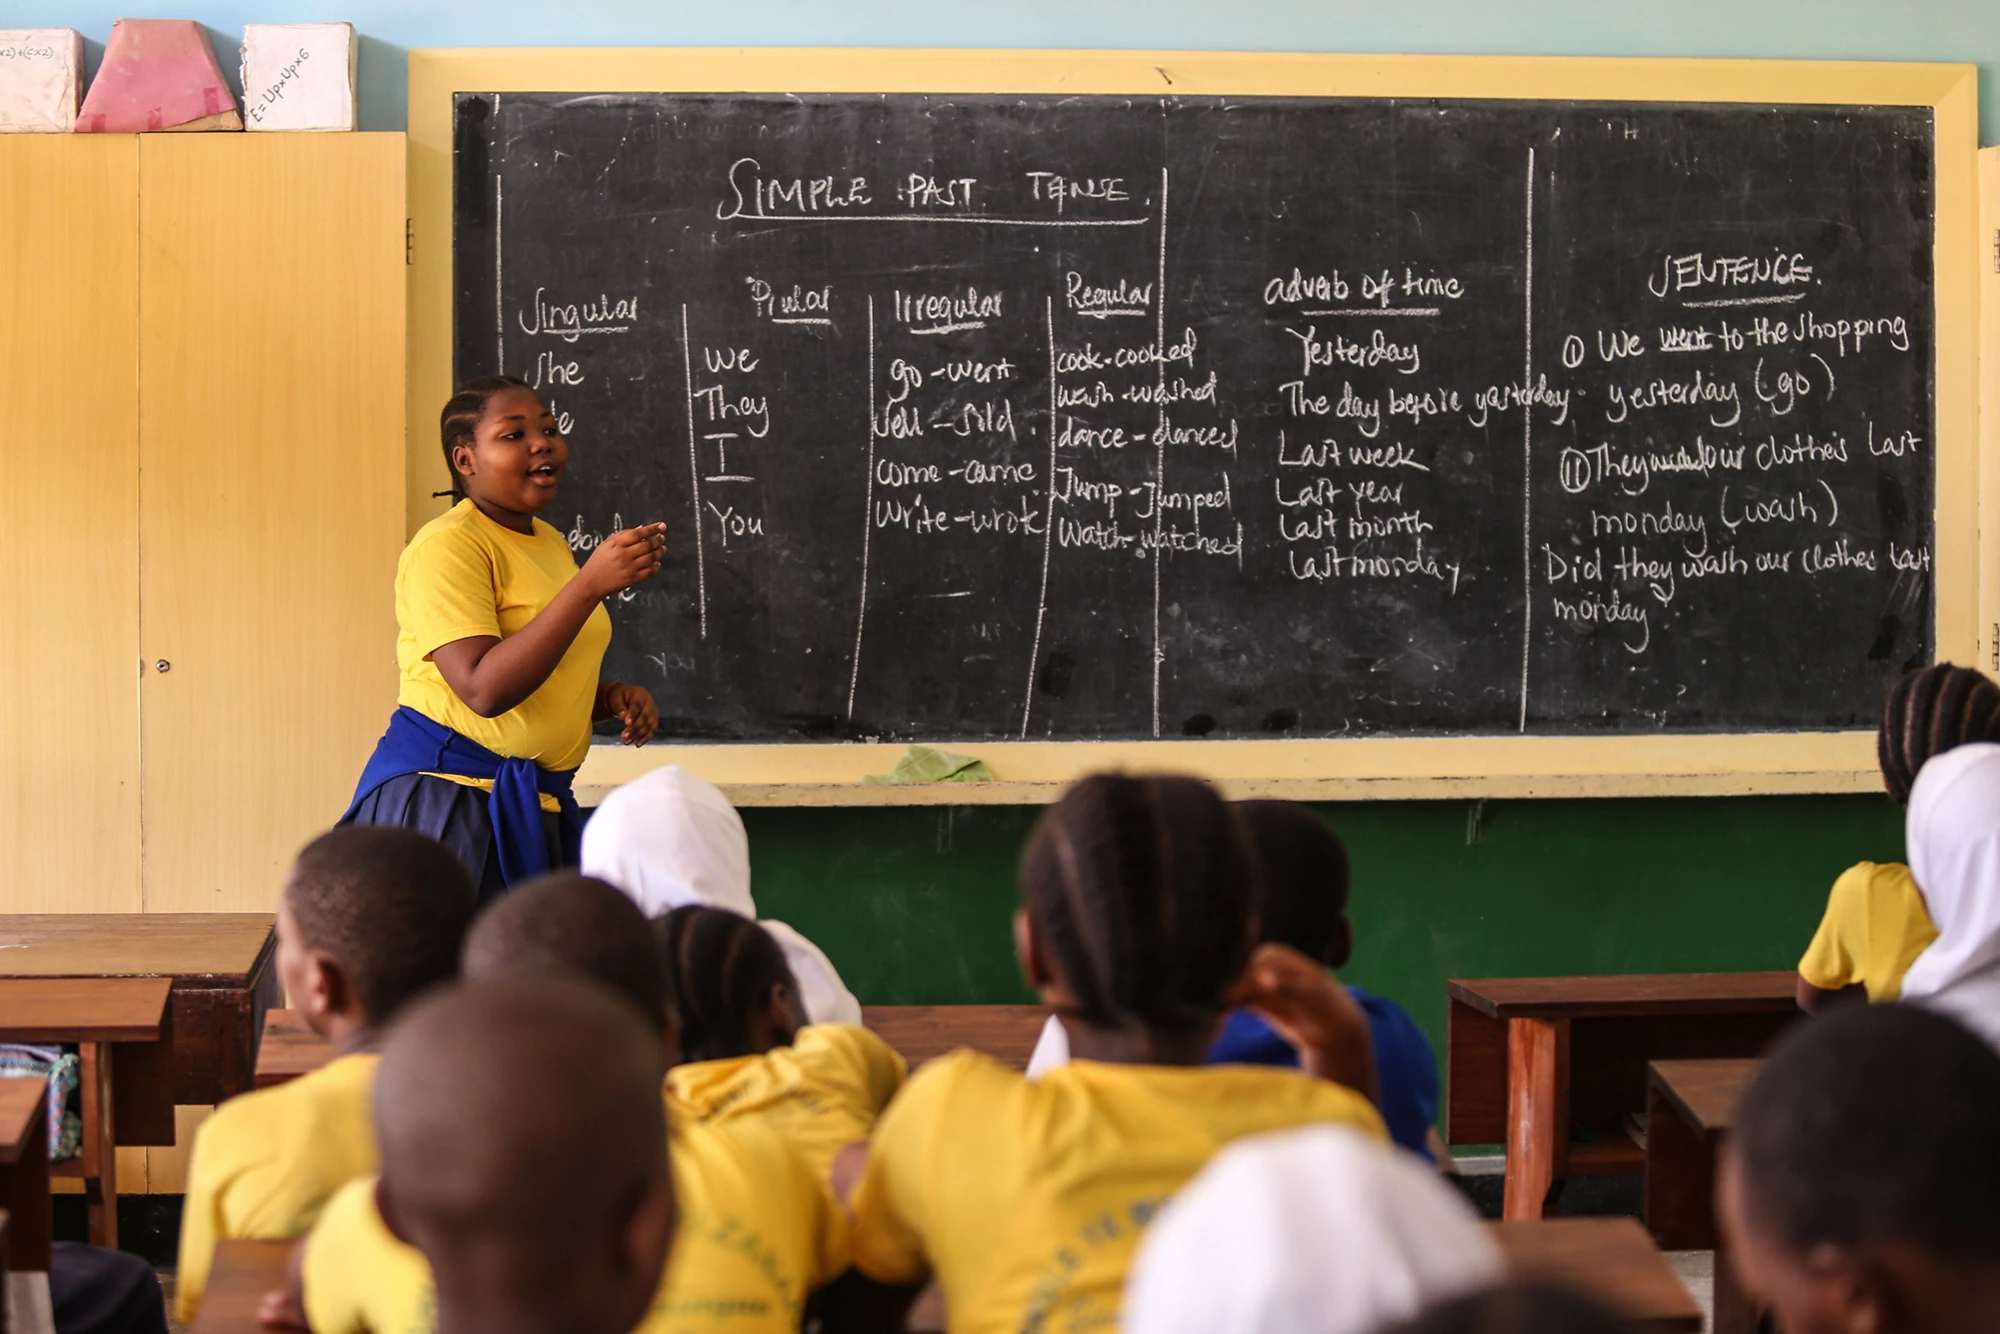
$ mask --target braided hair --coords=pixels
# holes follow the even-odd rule
[[[1185,776],[1098,774],[1074,784],[1037,824],[1024,851],[1020,874],[1026,911],[1076,1002],[1077,1019],[1094,1027],[1190,1034],[1213,1022],[1246,966],[1255,938],[1260,876],[1256,856],[1239,815],[1205,782]]]
[[[474,443],[476,428],[493,396],[504,391],[518,389],[535,393],[533,386],[518,378],[505,375],[495,375],[475,378],[464,383],[445,404],[440,417],[440,428],[443,454],[451,484],[449,493],[454,502],[464,498],[463,480],[455,465],[454,452],[458,446],[470,446]]]
[[[1886,699],[1878,735],[1878,756],[1886,789],[1897,804],[1907,806],[1916,775],[1928,759],[1967,742],[2000,741],[2000,689],[1977,670],[1940,662],[1905,675],[1891,689]]]
[[[688,1063],[758,1054],[752,1038],[753,1017],[770,1005],[774,989],[782,985],[796,994],[798,987],[780,946],[757,922],[728,910],[701,905],[679,907],[654,922],[668,973],[668,993],[681,1022],[683,1057]]]

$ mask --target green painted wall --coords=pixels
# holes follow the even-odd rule
[[[1856,860],[1899,860],[1903,847],[1902,815],[1883,795],[1868,796],[1486,802],[1432,802],[1348,803],[1319,807],[1347,841],[1353,863],[1357,951],[1347,979],[1402,1001],[1442,1048],[1446,978],[1468,976],[1770,969],[1794,966],[1816,924],[1833,877]],[[1013,861],[1038,811],[1030,808],[747,809],[759,912],[791,923],[823,946],[865,1003],[979,1003],[1030,999],[1015,973],[1008,919],[1016,903]]]

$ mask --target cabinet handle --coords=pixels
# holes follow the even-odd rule
[[[163,658],[157,661],[155,665],[156,671],[163,674],[171,671],[171,664],[169,660]]]

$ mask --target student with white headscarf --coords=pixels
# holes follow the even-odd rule
[[[1364,1334],[1502,1277],[1502,1256],[1464,1199],[1414,1154],[1380,1144],[1344,1125],[1324,1124],[1235,1142],[1220,1152],[1151,1222],[1127,1280],[1122,1321],[1124,1334]]]
[[[1910,868],[1938,930],[1938,937],[1911,965],[1902,983],[1901,999],[1949,1014],[2000,1048],[2000,744],[1973,742],[1928,759],[1915,778],[1907,814],[1906,839]]]
[[[659,917],[678,907],[697,905],[722,908],[756,921],[747,834],[739,812],[713,784],[678,766],[665,766],[619,787],[605,797],[585,825],[581,850],[581,870],[621,888],[650,917]],[[823,951],[784,922],[761,921],[763,928],[780,945],[799,988],[806,1013],[811,1023],[862,1023],[861,1007]]]

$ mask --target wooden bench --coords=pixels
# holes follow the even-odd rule
[[[1637,1219],[1608,1217],[1550,1219],[1489,1224],[1513,1277],[1558,1283],[1595,1297],[1636,1324],[1651,1329],[1701,1331],[1704,1319],[1702,1310]]]
[[[971,1047],[1018,1069],[1026,1067],[1048,1011],[1033,1005],[979,1005],[975,1006],[893,1006],[864,1008],[864,1022],[914,1067],[958,1047]],[[331,1049],[292,1012],[275,1008],[268,1013],[255,1071],[257,1088],[281,1084],[317,1068],[331,1059]]]
[[[169,1126],[172,1120],[171,1086],[157,1076],[170,1067],[161,1057],[171,1044],[167,1005],[172,980],[164,977],[46,978],[0,977],[0,1043],[78,1043],[82,1141],[79,1158],[54,1166],[54,1175],[83,1178],[91,1244],[111,1248],[117,1247],[116,1130],[121,1103],[143,1116],[164,1111]]]
[[[1740,1098],[1762,1064],[1758,1060],[1655,1061],[1649,1066],[1645,1204],[1647,1225],[1661,1246],[1668,1249],[1714,1249],[1714,1334],[1755,1334],[1761,1313],[1738,1282],[1727,1241],[1714,1222],[1716,1156],[1731,1127]]]
[[[120,1145],[173,1145],[173,1105],[210,1106],[253,1088],[257,1049],[265,1010],[278,1004],[273,915],[233,913],[143,914],[0,914],[0,977],[165,977],[172,980],[169,1022],[172,1042],[151,1057],[159,1066],[145,1078],[165,1082],[171,1089],[164,1117],[120,1105]],[[121,1080],[132,1072],[121,1055]]]
[[[1509,1220],[1540,1218],[1552,1185],[1565,1177],[1640,1173],[1645,1159],[1627,1124],[1646,1106],[1646,1064],[1653,1059],[1751,1057],[1760,1054],[1783,1029],[1798,1019],[1795,973],[1772,972],[1455,980],[1448,982],[1446,1140],[1452,1144],[1504,1143],[1508,1149],[1502,1214]]]
[[[256,1315],[265,1294],[285,1287],[286,1268],[293,1241],[225,1239],[218,1242],[209,1275],[192,1329],[195,1334],[264,1334]]]
[[[4,1258],[10,1270],[46,1272],[50,1268],[52,1245],[52,1213],[46,1118],[46,1081],[27,1078],[0,1078],[0,1208],[9,1222]],[[4,1306],[4,1285],[0,1285],[0,1306]]]

